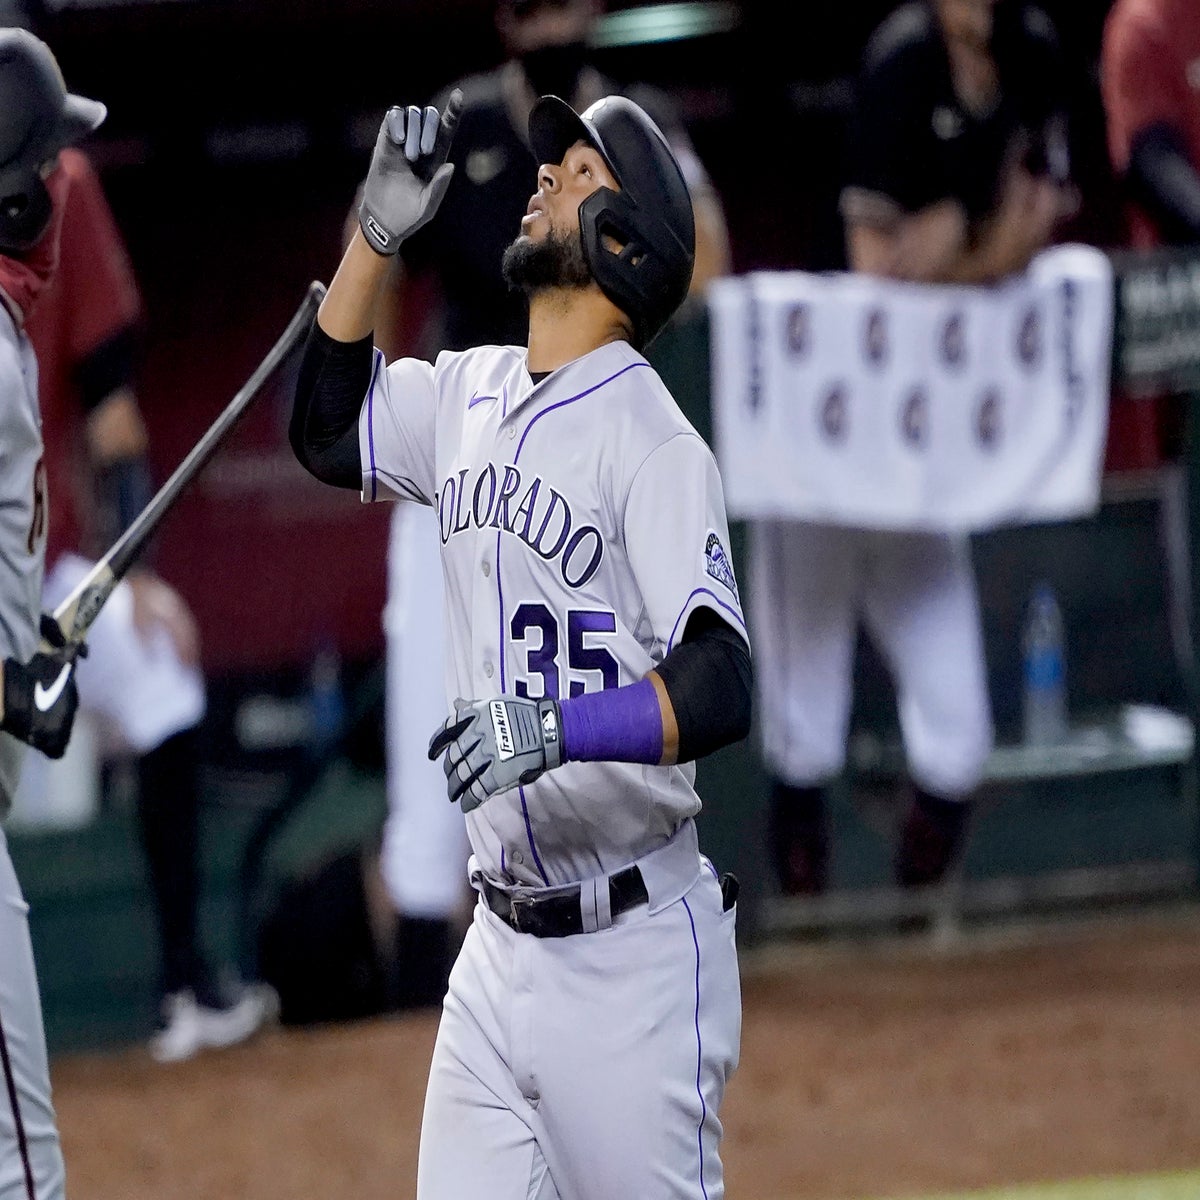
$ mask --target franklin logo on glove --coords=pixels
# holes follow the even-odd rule
[[[499,758],[505,760],[512,758],[515,752],[511,728],[508,718],[507,707],[502,700],[493,700],[490,704],[490,710]]]

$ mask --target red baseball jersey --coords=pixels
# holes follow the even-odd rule
[[[40,296],[26,327],[39,362],[39,391],[50,509],[47,554],[48,565],[62,552],[80,548],[94,501],[86,452],[84,414],[78,387],[78,368],[95,352],[139,320],[141,304],[130,261],[94,168],[80,150],[64,149],[59,160],[68,180],[58,269]]]

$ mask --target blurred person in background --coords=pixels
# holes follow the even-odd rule
[[[1131,198],[1130,235],[1135,248],[1200,244],[1200,6],[1192,0],[1118,0],[1107,17],[1102,45],[1101,78],[1111,160]],[[1167,560],[1172,638],[1184,679],[1192,675],[1190,556],[1185,472],[1182,468],[1184,400],[1179,396],[1159,395],[1134,398],[1118,395],[1113,406],[1135,405],[1151,419],[1133,423],[1133,428],[1149,425],[1153,444],[1142,452],[1150,463],[1162,463],[1160,525]]]
[[[828,881],[827,789],[844,767],[856,632],[861,619],[893,676],[912,788],[893,862],[895,881],[905,887],[941,881],[963,848],[971,798],[994,740],[976,589],[966,540],[936,533],[890,532],[794,522],[760,522],[753,528],[751,605],[765,758],[774,780],[769,815],[773,863],[784,895],[817,894]],[[848,175],[841,199],[850,269],[889,278],[929,283],[987,284],[1021,270],[1050,242],[1058,222],[1073,210],[1059,49],[1054,29],[1043,12],[1018,0],[932,0],[902,5],[875,31],[865,51],[849,126]]]
[[[37,389],[38,364],[24,325],[56,270],[63,203],[63,175],[57,164],[61,150],[95,130],[107,115],[104,104],[67,92],[57,63],[48,46],[23,29],[0,29],[0,446],[4,454],[0,518],[0,818],[8,814],[29,744],[52,757],[62,757],[70,736],[78,698],[73,675],[74,656],[58,633],[48,648],[54,623],[39,622],[46,539],[46,482]],[[48,1058],[26,905],[4,834],[0,829],[0,1128],[0,1196],[5,1200],[63,1200],[63,1159],[51,1094]]]
[[[137,780],[137,826],[146,857],[160,941],[160,1023],[149,1047],[159,1061],[184,1060],[203,1048],[230,1045],[253,1034],[271,1014],[272,1000],[263,988],[248,988],[228,996],[204,958],[197,924],[200,892],[200,728],[206,709],[196,624],[180,595],[143,564],[118,585],[89,633],[89,655],[78,675],[81,708],[95,717],[105,758],[132,758]],[[59,265],[27,327],[40,363],[40,393],[50,509],[44,606],[51,611],[74,590],[100,556],[136,518],[154,493],[147,458],[147,435],[133,385],[142,306],[128,255],[94,169],[80,150],[65,150],[60,158],[64,200]],[[30,774],[29,787],[54,788],[54,766]]]
[[[376,341],[389,361],[402,353],[434,357],[440,349],[459,350],[480,344],[524,344],[528,330],[527,299],[507,285],[501,271],[502,256],[527,209],[530,179],[539,167],[528,141],[528,119],[538,95],[556,94],[580,111],[604,95],[620,91],[642,105],[667,136],[690,189],[696,220],[696,258],[689,303],[698,305],[707,282],[729,270],[729,247],[723,209],[671,99],[656,88],[618,85],[589,62],[589,43],[604,6],[597,0],[497,0],[494,19],[507,57],[496,69],[449,84],[433,102],[442,109],[454,87],[464,92],[464,106],[449,158],[457,166],[443,204],[428,225],[402,244],[376,327]],[[385,617],[388,662],[387,719],[389,817],[383,839],[382,874],[397,912],[396,960],[388,964],[394,1008],[439,1004],[471,904],[466,881],[467,841],[461,817],[443,798],[444,778],[412,731],[444,716],[442,581],[436,523],[423,506],[397,504],[392,518]],[[357,204],[347,219],[347,241],[358,227]]]

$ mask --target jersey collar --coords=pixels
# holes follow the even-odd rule
[[[625,340],[604,345],[556,369],[536,385],[529,374],[527,353],[521,356],[506,380],[508,398],[507,415],[511,415],[525,407],[532,397],[548,392],[557,395],[564,389],[581,391],[611,375],[621,366],[642,358]]]

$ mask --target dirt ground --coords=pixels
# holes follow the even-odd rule
[[[973,935],[947,950],[919,942],[823,947],[774,946],[745,955],[743,1060],[725,1103],[727,1195],[764,1200],[859,1200],[1033,1181],[1200,1167],[1200,913],[1178,913]],[[245,1046],[171,1067],[158,1067],[142,1050],[56,1060],[54,1079],[72,1195],[93,1200],[295,1200],[300,1196],[388,1200],[412,1195],[423,1082],[435,1033],[435,1018],[418,1015],[315,1031],[274,1031]]]

